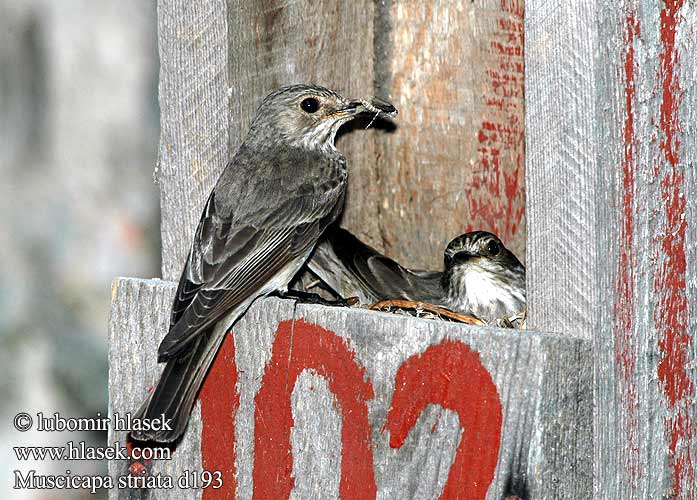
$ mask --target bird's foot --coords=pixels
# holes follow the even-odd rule
[[[526,309],[524,309],[517,314],[507,317],[503,317],[496,320],[496,325],[502,328],[522,329],[526,329]]]
[[[356,304],[360,300],[356,297],[340,298],[334,300],[326,299],[315,293],[307,292],[296,290],[289,290],[285,292],[279,292],[278,297],[283,298],[293,299],[302,303],[315,304],[337,307],[350,307]]]
[[[528,310],[524,309],[518,313],[511,316],[500,318],[496,320],[496,325],[502,328],[514,328],[520,330],[525,330],[525,319],[527,311]]]

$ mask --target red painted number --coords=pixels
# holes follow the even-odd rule
[[[329,388],[336,398],[342,422],[342,439],[340,495],[342,499],[375,499],[377,491],[374,474],[371,433],[366,402],[374,397],[371,383],[342,338],[323,328],[301,321],[283,321],[279,325],[273,346],[271,359],[266,367],[261,386],[255,400],[255,422],[253,479],[255,499],[288,499],[294,486],[292,467],[293,462],[290,434],[294,424],[291,405],[291,395],[298,377],[305,369],[312,369],[328,381]],[[493,479],[499,451],[502,420],[502,409],[496,387],[476,352],[461,342],[446,340],[405,361],[397,372],[394,393],[385,428],[390,432],[390,447],[400,448],[426,405],[436,404],[457,413],[463,432],[441,499],[483,499]],[[204,490],[204,500],[216,500],[235,497],[234,415],[239,405],[239,396],[236,390],[237,374],[232,336],[228,336],[201,392],[203,422],[202,455],[204,469],[224,471],[223,488]]]

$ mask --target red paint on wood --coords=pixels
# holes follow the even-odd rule
[[[673,475],[672,498],[693,499],[697,491],[694,472],[695,464],[690,453],[690,443],[697,435],[691,413],[692,401],[695,395],[695,387],[688,370],[693,339],[687,329],[688,313],[688,302],[686,292],[686,255],[685,248],[686,218],[686,200],[683,193],[684,183],[684,172],[678,163],[680,151],[679,134],[680,130],[679,109],[682,98],[679,80],[679,54],[674,40],[679,21],[679,12],[683,1],[667,1],[660,14],[661,22],[660,31],[662,47],[658,77],[661,84],[660,129],[662,134],[660,147],[665,161],[659,161],[655,166],[655,173],[660,179],[660,192],[664,205],[666,225],[659,242],[663,260],[654,277],[654,291],[659,299],[653,314],[658,336],[659,357],[658,378],[667,401],[667,414],[664,418],[664,427],[668,441],[668,456]]]
[[[129,467],[129,475],[132,477],[140,477],[146,475],[147,471],[145,464],[141,462],[132,462]]]
[[[634,273],[635,264],[634,255],[634,220],[636,211],[635,200],[637,162],[636,153],[637,138],[635,134],[634,111],[636,97],[634,40],[639,34],[639,22],[633,12],[625,20],[625,39],[624,68],[626,117],[624,124],[624,154],[622,166],[620,225],[618,248],[620,253],[616,276],[613,332],[615,340],[614,355],[619,371],[621,385],[618,390],[625,409],[626,420],[620,432],[625,432],[628,446],[628,459],[625,465],[628,474],[631,488],[636,489],[638,479],[643,474],[639,446],[640,440],[638,414],[638,394],[635,380],[636,362],[634,339],[634,327],[636,284]]]
[[[502,422],[502,408],[499,396],[490,374],[482,364],[478,353],[459,341],[444,340],[440,344],[427,348],[422,354],[413,356],[403,363],[396,374],[395,389],[385,428],[390,431],[390,447],[400,448],[427,404],[438,404],[457,413],[463,432],[441,499],[465,498],[475,500],[484,498],[493,479],[498,457]]]
[[[500,5],[502,16],[496,20],[490,43],[485,74],[488,80],[488,89],[482,97],[486,110],[477,138],[479,142],[480,166],[470,185],[465,187],[469,207],[470,219],[477,221],[478,227],[470,223],[465,230],[487,229],[496,233],[505,241],[512,242],[525,216],[524,155],[524,124],[522,118],[522,102],[524,95],[524,17],[523,2],[519,0],[502,0]],[[501,157],[512,158],[516,167],[511,171],[501,170]],[[501,203],[502,189],[506,202]]]
[[[293,488],[290,432],[294,423],[291,406],[291,395],[298,377],[305,369],[312,369],[328,380],[330,390],[336,397],[342,421],[342,440],[340,498],[345,499],[364,499],[375,498],[376,492],[373,465],[371,433],[366,402],[374,397],[373,389],[365,374],[365,369],[359,366],[344,340],[326,329],[299,320],[281,322],[276,333],[271,359],[266,368],[261,387],[255,399],[255,444],[253,478],[255,499],[284,499],[289,497]]]
[[[661,12],[661,42],[663,46],[663,52],[659,55],[661,66],[658,77],[662,82],[662,91],[660,111],[660,124],[663,135],[661,146],[667,161],[674,166],[678,163],[678,153],[679,143],[677,135],[679,131],[678,109],[681,98],[678,76],[676,70],[679,66],[678,53],[675,43],[675,35],[678,22],[677,15],[678,11],[682,5],[682,0],[676,1],[666,0],[666,6]]]
[[[233,336],[230,332],[226,337],[206,378],[199,394],[202,419],[201,451],[203,471],[221,471],[223,486],[217,489],[210,487],[203,490],[203,500],[222,500],[235,498],[236,490],[235,421],[235,417],[239,404],[239,395],[237,391],[237,370],[235,362],[235,350]]]

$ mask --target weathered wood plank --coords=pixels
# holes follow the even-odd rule
[[[501,499],[504,493],[515,493],[529,499],[591,498],[591,356],[588,342],[577,338],[497,329],[484,329],[352,309],[304,305],[277,299],[258,300],[236,326],[208,378],[199,404],[182,445],[169,463],[156,463],[151,471],[177,475],[186,469],[225,469],[223,490],[205,490],[202,498],[256,498],[338,498],[371,498],[377,493],[382,498],[436,498],[454,488],[468,498]],[[110,330],[110,412],[132,411],[145,396],[160,370],[155,361],[157,344],[166,331],[166,319],[175,284],[154,280],[120,279],[114,285],[114,304]],[[190,498],[193,493],[153,489],[147,498]],[[128,498],[129,491],[113,490],[111,498]],[[124,464],[111,463],[111,474],[123,472]],[[109,440],[124,439],[112,433]]]
[[[690,348],[686,349],[688,361],[681,364],[683,369],[682,382],[688,376],[693,388],[690,402],[684,399],[680,402],[680,406],[688,404],[692,411],[690,420],[693,425],[692,429],[697,428],[697,413],[694,387],[697,383],[697,343],[695,336],[697,329],[697,243],[697,178],[697,166],[694,161],[697,157],[697,89],[695,83],[697,79],[697,58],[693,57],[697,49],[695,35],[697,28],[697,9],[693,6],[689,11],[682,13],[684,26],[677,32],[677,43],[681,56],[681,62],[678,68],[678,77],[682,88],[689,90],[681,94],[682,102],[678,113],[678,117],[683,137],[681,141],[682,152],[681,159],[684,174],[683,197],[685,204],[685,219],[687,223],[683,245],[685,253],[685,269],[684,278],[686,282],[685,292],[687,301],[686,322],[685,328],[681,332],[681,340],[686,340],[685,333],[691,335]],[[697,497],[697,432],[693,433],[677,445],[679,464],[687,464],[689,472],[689,462],[686,458],[688,453],[691,458],[692,478],[684,481],[683,496],[687,495],[691,486],[693,495]],[[683,417],[687,412],[679,409],[678,418]]]
[[[171,306],[175,290],[172,282],[157,280],[117,279],[112,286],[112,310],[109,325],[109,415],[113,422],[113,414],[135,413],[157,381],[164,365],[157,365],[156,354],[159,343],[168,329]],[[189,429],[177,449],[175,459],[158,461],[149,468],[148,474],[180,478],[186,470],[201,470],[201,423],[200,412],[197,408],[190,422]],[[137,499],[192,498],[192,492],[166,489],[154,490],[146,496],[144,491],[115,488],[109,491],[109,499]],[[128,477],[129,463],[109,461],[109,473],[118,485],[118,477]],[[126,431],[115,432],[112,425],[108,435],[108,443],[120,442],[123,446],[126,441]],[[201,498],[201,491],[196,491],[193,498]]]
[[[563,323],[563,331],[573,331],[581,335],[591,335],[596,321],[598,295],[595,271],[599,263],[596,254],[596,198],[601,180],[595,173],[596,144],[594,138],[596,94],[592,69],[596,39],[592,29],[597,15],[594,3],[565,2],[561,6],[534,0],[526,5],[526,134],[527,238],[527,306],[529,327],[557,331]]]
[[[617,449],[615,464],[622,464],[621,475],[609,470],[608,463],[599,464],[599,491],[615,498],[663,498],[689,499],[697,496],[697,409],[694,402],[697,371],[694,331],[688,329],[689,306],[685,281],[695,278],[686,269],[686,228],[696,220],[686,218],[686,200],[697,193],[697,184],[687,184],[686,172],[694,168],[685,148],[694,148],[697,137],[683,126],[694,122],[694,109],[686,106],[685,96],[695,93],[694,55],[696,48],[697,11],[694,4],[671,2],[664,6],[648,2],[627,2],[621,12],[605,7],[600,14],[607,20],[600,25],[601,57],[605,64],[598,83],[602,92],[618,99],[601,116],[605,122],[598,168],[613,175],[607,179],[613,203],[602,213],[607,231],[600,239],[611,259],[611,281],[601,288],[608,307],[602,311],[603,328],[598,343],[598,379],[605,382],[599,389],[598,451]]]
[[[526,14],[528,108],[530,112],[528,165],[530,250],[535,259],[528,267],[530,322],[536,328],[553,329],[562,322],[594,334],[596,395],[595,430],[595,497],[617,499],[652,498],[696,499],[697,493],[697,407],[694,402],[697,379],[697,347],[693,337],[696,322],[695,203],[697,184],[692,160],[697,144],[694,122],[697,87],[694,54],[697,49],[697,7],[691,2],[604,1],[583,5],[552,6],[540,1],[529,2]],[[569,168],[579,178],[574,183],[544,180],[559,163],[561,157],[564,175]],[[563,269],[562,286],[546,286],[556,265]],[[560,209],[559,201],[577,198],[578,207]],[[574,102],[579,95],[583,100],[584,113]]]
[[[166,279],[177,279],[183,266],[204,202],[228,159],[227,74],[227,25],[225,0],[158,0],[158,29],[160,60],[159,100],[161,116],[160,122],[161,128],[157,177],[161,190],[162,275]]]
[[[449,239],[468,230],[480,229],[494,231],[521,260],[525,260],[525,225],[523,41],[523,0],[443,0],[427,2],[391,0],[381,3],[376,20],[376,73],[378,93],[387,95],[401,111],[395,133],[380,136],[379,159],[376,164],[379,239],[367,240],[408,267],[435,269],[442,264],[443,250]],[[374,235],[365,233],[359,220],[359,225],[347,227],[361,237]]]

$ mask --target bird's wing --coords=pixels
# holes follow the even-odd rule
[[[440,281],[442,273],[433,271],[415,271],[405,268],[393,260],[381,254],[361,241],[344,229],[333,227],[320,240],[308,263],[311,270],[316,274],[331,288],[343,297],[357,296],[363,302],[371,302],[390,299],[399,299],[433,302],[439,300],[442,295]]]
[[[161,361],[176,356],[196,336],[221,319],[233,308],[251,297],[272,290],[263,290],[264,286],[287,266],[308,253],[326,225],[334,216],[343,191],[338,188],[323,199],[326,203],[319,203],[309,190],[273,207],[262,209],[245,223],[236,222],[234,217],[216,213],[215,192],[210,196],[199,224],[185,269],[182,275],[172,309],[170,331],[161,342],[158,352]]]

